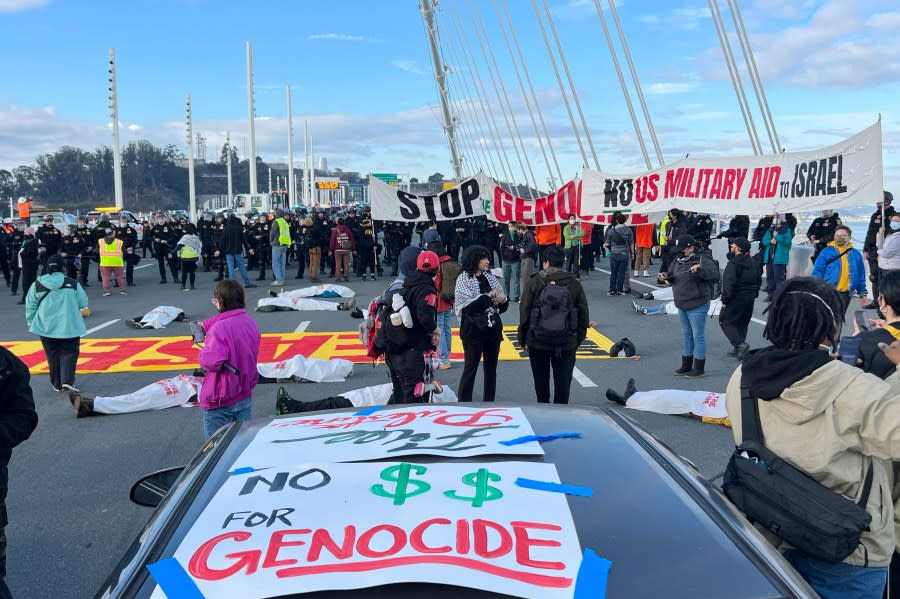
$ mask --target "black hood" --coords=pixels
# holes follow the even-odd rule
[[[752,351],[742,362],[742,382],[748,385],[751,396],[767,401],[780,397],[785,389],[832,361],[828,352],[820,349],[793,351],[784,350],[772,347]]]
[[[404,282],[404,286],[410,288],[420,286],[429,286],[436,289],[433,276],[424,272],[416,270],[405,278]]]

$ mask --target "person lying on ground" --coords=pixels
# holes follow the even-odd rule
[[[258,300],[257,312],[294,311],[347,311],[352,310],[356,307],[357,303],[355,299],[339,303],[303,297],[292,297],[288,295],[266,298],[262,298]]]
[[[636,389],[634,378],[628,380],[624,394],[620,394],[610,387],[606,391],[606,399],[628,408],[662,414],[681,415],[700,419],[705,423],[721,424],[730,427],[731,423],[728,418],[725,406],[725,394],[707,391],[694,391],[673,389],[657,390],[641,392]]]
[[[678,315],[678,310],[673,300],[665,303],[648,306],[643,306],[636,301],[632,300],[632,307],[635,313],[652,315],[655,314],[663,314]],[[721,299],[711,300],[707,315],[714,316],[720,313],[722,306]]]
[[[138,329],[158,329],[165,328],[166,325],[174,321],[183,322],[189,321],[181,308],[170,306],[158,306],[140,317],[130,318],[124,321],[127,327]]]
[[[344,392],[337,396],[314,401],[303,401],[295,400],[283,387],[279,387],[276,397],[275,416],[321,410],[353,407],[358,408],[379,405],[387,405],[393,392],[393,386],[390,382],[385,384],[361,388]],[[446,385],[442,385],[442,393],[431,393],[432,403],[452,403],[458,401],[458,396]]]

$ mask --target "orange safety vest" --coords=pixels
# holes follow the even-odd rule
[[[124,261],[122,252],[123,246],[122,240],[116,238],[111,244],[107,244],[105,239],[100,239],[99,244],[100,267],[120,267],[124,266]]]
[[[20,219],[25,219],[30,217],[30,211],[33,203],[34,202],[30,201],[23,202],[17,203],[17,209],[18,215]]]
[[[559,224],[538,225],[535,230],[536,241],[538,245],[550,245],[554,244],[559,245],[561,242],[561,228]]]

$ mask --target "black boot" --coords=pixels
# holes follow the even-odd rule
[[[696,378],[702,378],[705,374],[705,359],[693,359],[693,369],[689,372],[684,375],[685,378],[693,379]]]
[[[738,360],[742,360],[745,355],[749,349],[749,345],[746,343],[741,343],[736,346],[736,356],[735,356]]]
[[[689,355],[690,356],[682,356],[682,362],[681,367],[673,372],[674,375],[682,376],[692,371],[693,356]]]
[[[626,399],[630,398],[633,394],[637,392],[634,379],[630,378],[627,383],[624,396]]]
[[[280,415],[296,413],[304,411],[302,408],[303,402],[294,400],[284,388],[285,387],[279,387],[276,396],[276,407],[275,414]]]
[[[620,405],[625,406],[627,401],[625,397],[618,393],[612,388],[608,388],[605,394],[607,399],[616,403]]]

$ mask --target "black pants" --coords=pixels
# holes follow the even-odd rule
[[[125,265],[125,278],[127,286],[134,286],[134,268],[139,260],[138,254],[131,253],[125,255],[124,259]]]
[[[753,313],[754,301],[755,297],[750,295],[744,295],[731,298],[727,304],[721,308],[719,319],[719,324],[724,334],[732,346],[736,346],[746,341],[747,332]]]
[[[5,247],[0,249],[0,271],[1,269],[5,280],[7,284],[10,284],[11,278],[10,266],[7,255],[7,251]]]
[[[198,260],[195,258],[190,259],[181,259],[181,287],[185,289],[186,283],[189,279],[189,287],[193,290],[195,283],[195,275]]]
[[[67,276],[73,279],[77,279],[77,270],[75,262],[75,257],[71,256],[66,256],[64,259],[66,271],[66,276]]]
[[[80,337],[61,339],[40,336],[41,341],[48,361],[51,383],[57,390],[64,384],[74,385],[76,365],[80,350]]]
[[[495,399],[496,389],[496,375],[500,345],[501,340],[463,339],[464,357],[464,368],[460,378],[459,401],[464,402],[471,402],[478,365],[483,360],[483,376],[484,382],[483,401],[492,403]]]
[[[425,363],[423,350],[410,349],[397,353],[390,353],[385,355],[386,363],[388,364],[394,389],[394,393],[389,403],[393,404],[408,403],[427,403],[431,396],[416,397],[414,393],[416,384],[424,381]]]
[[[306,246],[296,246],[296,257],[298,264],[298,266],[296,278],[303,278],[309,259],[308,251]]]
[[[572,377],[576,359],[576,351],[541,350],[529,347],[529,360],[533,376],[536,396],[539,403],[549,403],[550,397],[550,372],[552,366],[552,371],[554,390],[553,399],[555,404],[568,404]]]
[[[21,271],[17,264],[13,264],[11,274],[11,295],[17,295],[18,284],[20,279]]]
[[[882,271],[878,266],[877,260],[872,260],[868,260],[869,272],[869,280],[872,284],[873,300],[877,303],[879,292],[879,287],[881,278],[886,271]]]
[[[365,244],[358,244],[357,271],[357,275],[364,277],[368,268],[370,274],[374,275],[376,271],[375,255],[374,250],[374,246]]]
[[[92,258],[92,254],[82,254],[80,263],[79,268],[79,277],[83,287],[88,284],[89,269],[91,262]]]
[[[167,277],[166,270],[166,266],[165,262],[168,254],[168,249],[164,246],[158,244],[154,244],[153,253],[157,261],[161,281],[165,281]]]
[[[259,275],[256,280],[266,280],[266,267],[271,261],[271,247],[268,245],[262,246],[255,252],[257,257],[257,264],[259,268]]]
[[[24,301],[27,295],[28,290],[35,281],[37,277],[37,264],[32,264],[23,266],[22,271],[22,301]]]

